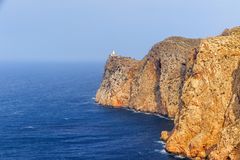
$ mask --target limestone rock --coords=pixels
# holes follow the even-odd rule
[[[194,63],[193,72],[192,76],[189,77],[184,84],[182,98],[183,104],[179,115],[175,121],[175,128],[166,143],[166,149],[171,152],[184,155],[191,158],[197,157],[217,160],[232,159],[239,159],[240,131],[239,115],[240,105],[240,82],[240,37],[239,39],[240,28],[234,28],[231,30],[225,31],[225,33],[221,36],[209,38],[202,40],[197,57],[196,63]]]
[[[177,114],[181,96],[183,84],[188,72],[191,72],[191,70],[196,52],[197,52],[200,41],[199,39],[188,39],[180,37],[171,37],[153,46],[149,53],[140,61],[134,60],[129,58],[117,56],[117,57],[110,56],[105,67],[105,71],[102,83],[96,95],[96,100],[99,104],[119,107],[126,106],[141,111],[158,113],[173,117]]]
[[[128,106],[130,98],[130,90],[134,74],[135,74],[136,70],[138,67],[140,62],[136,60],[130,58],[117,56],[109,56],[109,58],[105,66],[104,76],[101,86],[98,91],[96,95],[96,101],[103,105],[112,106],[117,107]]]
[[[161,134],[161,138],[163,141],[167,141],[169,137],[169,132],[165,131],[162,131]]]
[[[190,39],[179,37],[170,37],[161,42],[154,45],[147,55],[141,60],[135,60],[130,58],[117,56],[110,56],[105,67],[105,71],[102,83],[96,95],[96,101],[103,105],[119,107],[127,107],[146,112],[153,112],[166,115],[170,117],[175,117],[174,121],[175,125],[173,131],[169,132],[165,131],[161,133],[162,139],[166,141],[166,148],[168,152],[183,155],[193,159],[228,160],[240,160],[240,27],[234,28],[225,30],[221,35],[203,39]]]

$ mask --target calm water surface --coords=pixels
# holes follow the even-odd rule
[[[94,103],[93,98],[102,78],[103,64],[94,63],[84,64],[79,63],[69,64],[58,63],[54,64],[47,63],[37,64],[24,63],[12,64],[0,64],[0,155],[0,159],[7,160],[63,160],[67,159],[100,160],[123,160],[128,159],[133,160],[140,159],[146,159],[172,160],[177,158],[166,153],[163,149],[163,145],[159,139],[159,135],[162,130],[170,129],[174,126],[171,121],[156,116],[137,113],[123,109],[115,109],[102,107]]]

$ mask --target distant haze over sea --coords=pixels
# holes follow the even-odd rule
[[[89,0],[85,1],[75,0],[68,1],[50,0],[0,0],[0,61],[84,61],[105,61],[112,50],[116,50],[120,55],[133,57],[140,59],[147,53],[153,44],[167,37],[174,35],[188,37],[205,37],[211,35],[216,35],[226,28],[239,25],[240,13],[239,7],[240,5],[240,0],[204,0],[200,1],[184,0],[170,0],[166,1],[160,0],[150,0],[146,1],[140,0],[123,0],[119,1],[105,0]]]

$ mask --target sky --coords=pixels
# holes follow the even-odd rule
[[[95,62],[99,61],[104,62],[112,50],[116,50],[120,55],[133,57],[137,59],[143,58],[154,44],[172,35],[194,38],[214,36],[219,34],[226,28],[240,25],[240,0],[140,0],[0,0],[0,61],[62,61]]]

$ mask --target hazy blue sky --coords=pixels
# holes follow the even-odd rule
[[[240,25],[240,0],[0,0],[0,60],[5,61],[13,60],[70,61],[105,61],[109,53],[114,49],[121,54],[137,58],[141,58],[146,54],[153,44],[169,36],[174,35],[189,37],[204,37],[218,34],[228,27]]]

